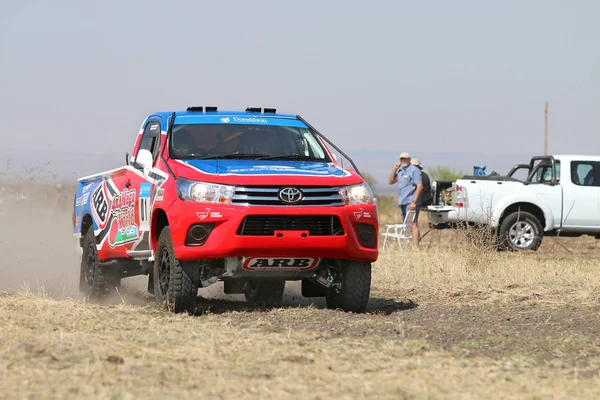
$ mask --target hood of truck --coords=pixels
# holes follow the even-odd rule
[[[335,163],[320,162],[256,160],[176,160],[172,165],[177,176],[181,176],[188,179],[201,180],[216,183],[239,185],[323,185],[330,186],[354,184],[362,182],[362,178],[353,171],[344,170]]]

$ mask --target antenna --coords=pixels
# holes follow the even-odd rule
[[[548,101],[545,102],[544,121],[544,155],[547,156],[548,154]]]

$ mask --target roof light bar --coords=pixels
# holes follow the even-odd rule
[[[218,108],[217,106],[191,106],[187,108],[186,111],[191,112],[216,112]]]
[[[247,107],[246,110],[246,112],[268,113],[276,114],[276,109],[274,108],[270,108],[252,107]]]
[[[186,111],[191,112],[204,112],[204,107],[202,106],[191,106],[187,108]]]

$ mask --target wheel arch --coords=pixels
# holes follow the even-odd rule
[[[516,212],[527,212],[531,214],[537,218],[541,225],[543,230],[545,229],[547,221],[546,215],[540,206],[529,202],[518,202],[512,204],[505,208],[500,216],[497,229],[500,230],[503,222],[508,216]]]
[[[156,251],[159,236],[164,228],[169,225],[168,217],[165,211],[160,208],[158,208],[153,211],[151,222],[150,237],[150,243],[153,250]]]
[[[81,233],[80,240],[80,246],[83,246],[83,241],[87,232],[89,228],[93,226],[93,221],[92,217],[89,213],[85,213],[82,219],[80,233]]]

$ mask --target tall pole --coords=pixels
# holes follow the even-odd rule
[[[548,154],[548,101],[545,102],[544,123],[544,155],[547,156]]]

